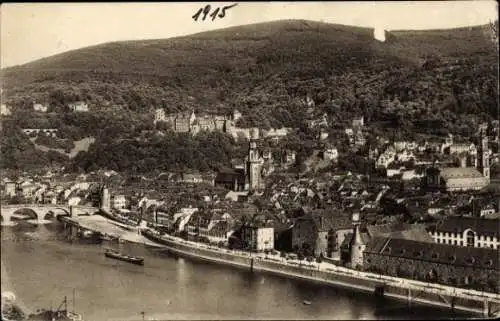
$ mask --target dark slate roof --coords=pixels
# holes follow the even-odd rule
[[[275,222],[277,221],[273,222],[274,231],[277,233],[280,233],[285,231],[291,228],[291,223],[289,223]]]
[[[345,236],[345,238],[341,245],[341,247],[345,247],[349,248],[351,245],[353,241],[353,238],[354,234],[352,233],[346,233]],[[359,233],[361,239],[361,243],[367,245],[371,240],[370,236],[366,233],[362,232],[359,232]]]
[[[422,225],[418,225],[402,223],[388,223],[390,224],[374,225],[367,225],[366,228],[367,232],[371,237],[386,236],[392,236],[393,238],[414,239],[418,239],[424,241],[432,241],[432,237],[425,231],[425,227]],[[414,236],[415,238],[411,237]]]
[[[348,213],[347,215],[339,213],[334,213],[336,214],[331,213],[327,210],[317,210],[312,212],[312,217],[319,231],[329,231],[330,229],[335,230],[352,228],[351,216]]]
[[[232,170],[225,170],[219,172],[216,177],[215,180],[216,183],[233,183],[237,179],[240,183],[245,181],[245,178],[244,171]]]
[[[408,230],[399,231],[388,234],[391,238],[400,239],[404,239],[418,241],[423,242],[434,243],[434,239],[428,234],[423,226],[420,226],[420,227],[408,229]]]
[[[367,245],[365,252],[416,260],[421,260],[431,262],[461,266],[467,266],[475,268],[482,268],[500,270],[500,263],[498,250],[489,248],[458,247],[453,245],[415,241],[413,240],[397,239],[385,237],[375,237]]]
[[[340,246],[340,247],[344,248],[348,248],[349,247],[352,240],[353,233],[351,232],[345,234],[345,237]]]
[[[444,179],[463,178],[479,178],[484,176],[476,169],[471,167],[447,167],[445,168],[441,168],[441,175]]]
[[[500,219],[489,219],[474,217],[470,217],[450,216],[443,220],[438,223],[434,231],[439,232],[457,233],[461,233],[467,229],[471,229],[479,235],[492,236],[499,237],[500,223]]]
[[[226,233],[230,228],[230,227],[228,223],[229,222],[221,221],[217,223],[212,227],[212,231],[216,231]]]

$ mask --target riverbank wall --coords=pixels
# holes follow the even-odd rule
[[[154,234],[145,234],[146,237],[165,246],[171,252],[178,255],[237,267],[252,271],[257,271],[347,288],[370,293],[382,298],[389,298],[407,302],[409,304],[422,304],[481,314],[485,316],[497,313],[500,309],[500,295],[495,295],[499,298],[485,297],[480,297],[476,295],[459,295],[455,292],[437,285],[424,283],[405,279],[401,279],[353,270],[342,267],[336,267],[321,269],[316,265],[311,265],[288,261],[282,258],[272,257],[260,257],[247,252],[234,251],[217,248],[212,248],[204,244],[197,244],[171,237],[160,237]]]

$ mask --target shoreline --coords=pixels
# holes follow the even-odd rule
[[[314,262],[306,264],[297,260],[286,260],[278,256],[270,254],[255,253],[218,248],[207,244],[189,241],[169,235],[159,235],[159,233],[149,228],[141,229],[139,233],[131,232],[132,227],[118,224],[108,217],[103,217],[107,224],[128,232],[118,237],[133,243],[146,243],[138,239],[145,239],[152,243],[163,247],[169,251],[180,256],[231,266],[252,271],[264,272],[279,275],[286,277],[321,283],[369,293],[376,297],[401,301],[406,301],[408,305],[419,304],[476,314],[485,317],[498,316],[500,308],[500,294],[483,292],[460,288],[455,288],[443,285],[381,275],[350,269],[325,262],[319,263]],[[69,225],[76,224],[81,227],[100,232],[103,226],[87,226],[76,221],[68,220]],[[135,237],[129,237],[133,233]]]
[[[495,316],[485,316],[484,299],[473,298],[472,295],[479,296],[472,290],[460,289],[463,296],[467,292],[468,298],[455,297],[456,292],[445,293],[448,289],[438,284],[422,284],[418,281],[396,278],[368,273],[337,266],[333,269],[329,268],[321,268],[316,265],[309,266],[292,262],[288,263],[275,259],[270,255],[266,258],[248,253],[244,254],[229,250],[226,251],[203,244],[190,244],[194,243],[170,236],[161,237],[147,230],[142,234],[147,238],[164,246],[170,251],[178,255],[215,263],[227,265],[248,270],[280,275],[286,277],[332,285],[372,294],[376,297],[378,288],[383,287],[383,292],[379,297],[401,301],[407,301],[409,305],[413,303],[460,311],[477,314],[492,318]],[[495,304],[496,308],[500,307],[500,295],[490,293],[490,304]],[[416,295],[412,297],[410,287],[421,287],[425,289],[415,290]],[[451,300],[457,300],[452,308]]]

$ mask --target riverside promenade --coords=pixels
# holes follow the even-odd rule
[[[153,242],[141,235],[138,228],[127,225],[124,224],[99,215],[95,215],[91,216],[69,217],[67,216],[62,218],[61,221],[66,224],[82,229],[100,233],[107,236],[135,243],[139,243],[157,247],[161,245],[157,243]]]
[[[418,303],[477,313],[486,316],[498,316],[500,308],[500,294],[484,292],[407,279],[388,276],[355,270],[339,266],[326,262],[319,263],[287,259],[277,255],[239,251],[219,248],[215,246],[189,241],[168,235],[161,235],[149,229],[145,229],[143,235],[147,235],[151,240],[157,241],[175,253],[204,260],[245,268],[255,271],[267,272],[295,278],[334,285],[372,293],[387,297],[405,301],[409,304]]]
[[[64,217],[63,222],[131,242],[163,247],[172,252],[179,255],[256,271],[266,272],[294,278],[329,284],[372,293],[385,297],[406,301],[408,304],[417,303],[448,308],[481,314],[485,316],[499,315],[500,305],[500,294],[484,292],[387,276],[346,268],[326,262],[320,263],[286,259],[278,255],[231,250],[206,244],[189,241],[169,235],[161,235],[152,229],[146,228],[141,230],[137,227],[132,227],[95,214],[94,216]]]

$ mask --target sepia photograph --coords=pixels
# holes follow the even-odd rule
[[[467,1],[155,2],[73,2],[3,3],[0,7],[0,100],[1,321],[271,320],[439,320],[500,318],[500,140],[498,2],[488,0]]]

